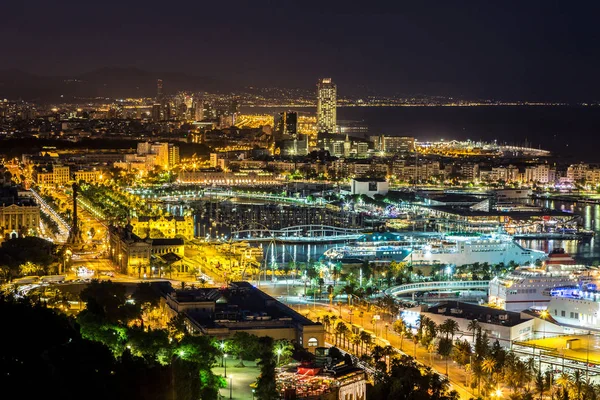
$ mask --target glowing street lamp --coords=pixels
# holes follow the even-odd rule
[[[226,343],[222,342],[220,344],[221,351],[224,353],[225,344]],[[224,358],[224,354],[222,357],[221,367],[223,367],[224,361],[223,362]]]

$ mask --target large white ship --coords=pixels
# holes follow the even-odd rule
[[[415,249],[410,256],[410,260],[414,263],[441,264],[450,264],[458,266],[479,263],[486,263],[493,265],[501,263],[508,264],[512,262],[519,265],[529,265],[546,258],[546,253],[539,251],[525,248],[516,243],[508,234],[492,234],[490,235],[466,236],[459,235],[445,236],[441,244],[429,244],[419,249]]]
[[[595,284],[575,286],[556,288],[550,291],[551,299],[547,308],[548,313],[561,325],[575,328],[600,330],[600,292],[597,291]]]
[[[451,235],[424,237],[410,237],[397,234],[375,234],[370,237],[356,242],[350,245],[333,247],[325,251],[325,256],[331,259],[342,260],[363,260],[384,262],[403,261],[418,264],[450,264],[458,266],[479,263],[497,264],[504,263],[508,265],[511,261],[519,265],[530,264],[546,258],[546,254],[543,252],[524,248],[517,244],[510,236],[503,234],[481,235],[471,236]]]
[[[593,279],[590,272],[584,265],[567,265],[547,264],[543,267],[520,267],[504,276],[496,277],[490,282],[489,293],[489,303],[510,311],[520,311],[531,308],[536,309],[545,309],[551,299],[551,291],[556,288],[587,284]]]

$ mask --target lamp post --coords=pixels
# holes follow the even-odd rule
[[[225,353],[223,357],[224,361],[224,377],[227,378],[226,367],[226,363],[227,353]]]
[[[233,376],[230,375],[229,381],[230,385],[229,383],[230,395],[230,400],[232,399],[232,380]]]
[[[224,342],[221,342],[220,345],[221,350],[223,354],[222,357],[221,367],[224,367],[224,349],[225,345]]]
[[[252,389],[252,400],[254,400],[255,393],[255,389]]]

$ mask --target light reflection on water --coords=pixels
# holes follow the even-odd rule
[[[564,248],[567,253],[574,257],[580,262],[590,264],[595,260],[600,260],[600,237],[594,237],[590,239],[581,241],[573,240],[517,240],[518,243],[524,247],[543,251],[547,253],[556,248]],[[264,244],[263,248],[268,263],[274,262],[279,263],[317,261],[329,247],[344,245],[328,243],[324,244],[275,244]],[[596,235],[600,235],[600,205],[579,203],[571,203],[543,200],[534,204],[553,209],[558,209],[578,213],[582,218],[582,225],[584,229],[596,231]]]
[[[600,259],[600,244],[599,237],[594,236],[590,239],[580,241],[574,240],[518,240],[517,242],[523,246],[529,248],[549,252],[556,248],[564,248],[565,251],[582,263],[590,264],[595,260]],[[556,209],[573,212],[581,216],[581,221],[583,229],[592,230],[598,235],[600,232],[600,205],[596,204],[575,203],[569,202],[569,203],[545,200],[540,200],[535,202],[536,205],[552,209]]]

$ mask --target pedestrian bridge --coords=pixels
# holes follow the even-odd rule
[[[484,281],[449,281],[427,282],[422,282],[406,284],[393,287],[385,290],[385,293],[394,296],[401,296],[407,294],[411,294],[416,292],[433,291],[460,290],[475,289],[488,290],[490,281],[486,280]]]
[[[324,225],[299,225],[284,228],[277,230],[266,229],[266,227],[258,227],[251,229],[233,231],[231,236],[233,241],[241,241],[258,242],[273,241],[296,242],[308,243],[317,242],[330,242],[334,241],[339,242],[343,241],[356,240],[365,235],[360,229],[343,228]]]

